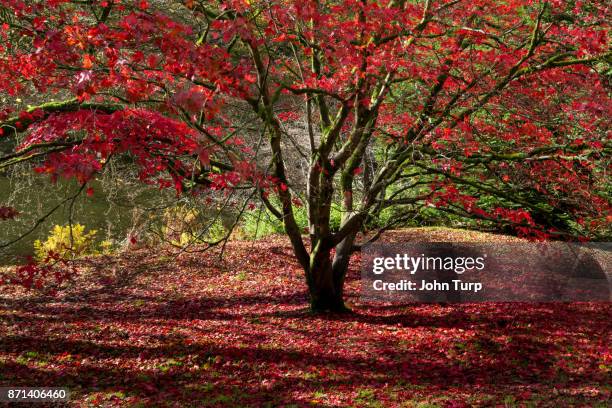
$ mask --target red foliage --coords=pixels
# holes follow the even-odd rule
[[[460,176],[481,177],[489,181],[489,191],[508,188],[545,197],[545,204],[582,221],[585,234],[604,225],[612,207],[601,193],[610,134],[606,119],[612,115],[612,105],[604,80],[592,62],[608,55],[609,10],[602,2],[518,1],[427,2],[428,8],[417,2],[382,2],[346,0],[325,4],[309,1],[247,2],[240,0],[211,3],[221,14],[200,34],[197,22],[211,11],[192,1],[185,1],[187,19],[180,19],[146,1],[100,1],[80,7],[69,1],[1,0],[0,4],[12,12],[20,25],[2,24],[4,38],[23,37],[23,41],[7,42],[0,46],[0,90],[16,97],[31,90],[53,93],[69,90],[80,101],[90,101],[91,105],[75,113],[22,112],[14,126],[20,131],[37,122],[24,147],[70,139],[70,135],[84,131],[87,138],[67,151],[53,154],[38,171],[88,181],[114,153],[129,152],[139,161],[142,179],[183,190],[185,175],[201,172],[190,158],[197,155],[205,168],[213,157],[223,156],[239,170],[206,174],[204,184],[215,189],[230,188],[245,180],[260,186],[273,186],[253,164],[252,150],[231,142],[237,129],[232,123],[231,106],[236,99],[257,107],[262,95],[322,95],[349,108],[340,140],[351,130],[358,106],[374,113],[376,134],[402,148],[404,143],[427,152],[435,150],[429,170],[448,180],[444,185],[464,189]],[[477,208],[476,192],[462,192],[472,197],[471,211],[493,220],[503,217],[512,225],[518,220],[514,207],[527,203],[507,203],[507,209]],[[416,91],[406,96],[402,110],[383,86],[387,78]],[[303,121],[303,111],[283,109],[273,115],[279,123]],[[231,51],[236,41],[260,54],[260,62]],[[96,107],[110,102],[142,106],[109,113]],[[265,87],[261,87],[257,64],[265,64]],[[321,168],[337,170],[332,156]],[[534,228],[550,234],[535,216]],[[487,163],[487,170],[474,170],[474,163]],[[360,167],[354,168],[353,177],[359,177]],[[314,55],[320,64],[309,63]],[[520,222],[530,224],[524,215]]]
[[[60,255],[54,252],[49,252],[45,260],[39,261],[31,257],[27,258],[26,262],[15,267],[14,273],[4,276],[0,275],[0,286],[4,285],[19,286],[24,288],[29,291],[32,290],[49,295],[56,295],[58,290],[62,289],[77,276],[78,272],[77,268],[70,260],[62,258]]]
[[[20,214],[19,213],[15,208],[6,206],[0,206],[0,221],[3,221],[12,219],[18,216]]]

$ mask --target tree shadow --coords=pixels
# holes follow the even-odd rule
[[[311,315],[307,308],[307,295],[298,284],[282,290],[267,281],[245,293],[232,287],[200,294],[192,291],[174,298],[174,292],[133,291],[109,286],[87,296],[64,299],[0,298],[0,337],[0,385],[68,386],[80,400],[97,392],[105,395],[100,405],[184,406],[279,406],[291,404],[328,407],[366,405],[395,394],[400,401],[420,394],[423,401],[429,395],[476,389],[491,395],[512,395],[522,387],[547,392],[559,387],[603,389],[609,379],[597,366],[599,362],[584,351],[602,345],[612,329],[612,306],[588,304],[529,304],[497,303],[432,305],[419,303],[379,305],[360,302],[355,287],[359,272],[355,267],[350,272],[348,299],[355,302],[353,314]],[[571,364],[559,364],[560,355],[577,354]],[[124,396],[116,402],[110,394],[119,392]]]
[[[509,344],[499,344],[482,334],[475,337],[470,344],[459,343],[453,347],[452,357],[440,355],[440,350],[423,344],[421,348],[408,353],[391,338],[377,338],[376,356],[341,356],[331,350],[293,349],[274,347],[263,348],[256,344],[237,346],[197,343],[187,344],[178,342],[156,346],[119,344],[100,344],[93,340],[45,339],[34,336],[4,337],[0,343],[5,353],[23,356],[35,350],[39,351],[38,361],[3,362],[0,385],[22,386],[34,384],[41,386],[67,386],[75,392],[121,392],[127,396],[145,400],[152,399],[152,404],[190,404],[196,401],[213,404],[222,395],[220,406],[253,406],[267,402],[284,404],[296,401],[296,390],[331,390],[365,386],[376,390],[394,384],[398,391],[410,390],[412,386],[429,386],[439,392],[455,387],[514,387],[520,384],[529,385],[544,378],[558,385],[571,381],[573,386],[591,386],[602,381],[590,371],[576,378],[572,372],[554,367],[555,346],[524,336]],[[145,368],[123,367],[111,364],[119,359],[124,361],[141,360]],[[68,350],[71,356],[62,369],[44,362],[61,360]],[[490,358],[472,360],[473,352],[490,354]],[[286,375],[277,375],[282,366]],[[512,359],[520,359],[516,365]]]

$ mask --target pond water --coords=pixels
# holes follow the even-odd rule
[[[5,177],[0,176],[0,205],[8,205],[17,209],[21,214],[14,220],[0,222],[0,247],[27,232],[39,223],[32,233],[6,248],[0,248],[0,264],[12,264],[16,259],[33,254],[33,242],[38,239],[45,239],[54,225],[67,225],[70,221],[84,225],[86,230],[97,229],[96,240],[100,241],[109,239],[116,242],[124,240],[133,228],[146,216],[147,208],[162,205],[163,199],[168,203],[169,194],[161,193],[155,187],[130,184],[115,180],[101,182],[95,181],[90,184],[94,191],[93,196],[88,196],[84,191],[76,198],[66,202],[46,218],[44,216],[60,203],[75,194],[81,186],[75,181],[61,181],[55,184],[50,183],[48,177],[34,176],[21,179],[17,182]]]

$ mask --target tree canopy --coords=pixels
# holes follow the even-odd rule
[[[138,166],[141,180],[189,194],[240,189],[253,192],[283,224],[299,262],[304,269],[314,309],[343,309],[342,290],[347,266],[359,232],[390,228],[415,214],[415,209],[429,208],[513,230],[523,236],[538,239],[601,239],[609,235],[610,213],[610,87],[609,6],[603,1],[469,0],[378,1],[362,0],[312,1],[273,0],[185,1],[71,0],[36,1],[0,0],[0,97],[3,101],[0,119],[2,138],[12,140],[12,149],[0,158],[0,169],[25,161],[36,162],[35,171],[57,177],[75,178],[85,187],[111,159],[128,154]],[[308,209],[308,238],[299,227],[294,212],[301,205]],[[333,229],[330,218],[333,205],[341,208],[341,224]],[[17,214],[7,207],[0,214],[4,219]],[[377,222],[385,211],[393,211],[385,223]],[[304,176],[295,171],[304,162]]]

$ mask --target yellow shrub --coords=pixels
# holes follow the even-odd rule
[[[113,242],[109,240],[105,240],[100,243],[100,252],[103,254],[110,254],[113,252],[114,246]]]
[[[34,243],[34,247],[36,258],[41,261],[48,257],[49,252],[53,252],[58,254],[62,257],[71,259],[86,255],[94,254],[98,253],[95,247],[95,237],[98,231],[94,230],[85,233],[85,226],[78,224],[72,224],[72,242],[71,239],[70,225],[65,226],[55,225],[50,232],[50,234],[44,242],[37,240]]]
[[[194,228],[197,228],[197,219],[199,215],[197,210],[188,208],[183,206],[179,206],[167,209],[166,209],[163,215],[163,224],[160,231],[163,238],[172,241],[183,241],[183,234],[190,235]]]
[[[183,247],[192,244],[200,244],[220,239],[227,234],[227,230],[223,225],[221,219],[211,219],[196,209],[185,206],[176,206],[165,211],[163,215],[162,224],[158,230],[158,234],[161,239],[174,245]]]

